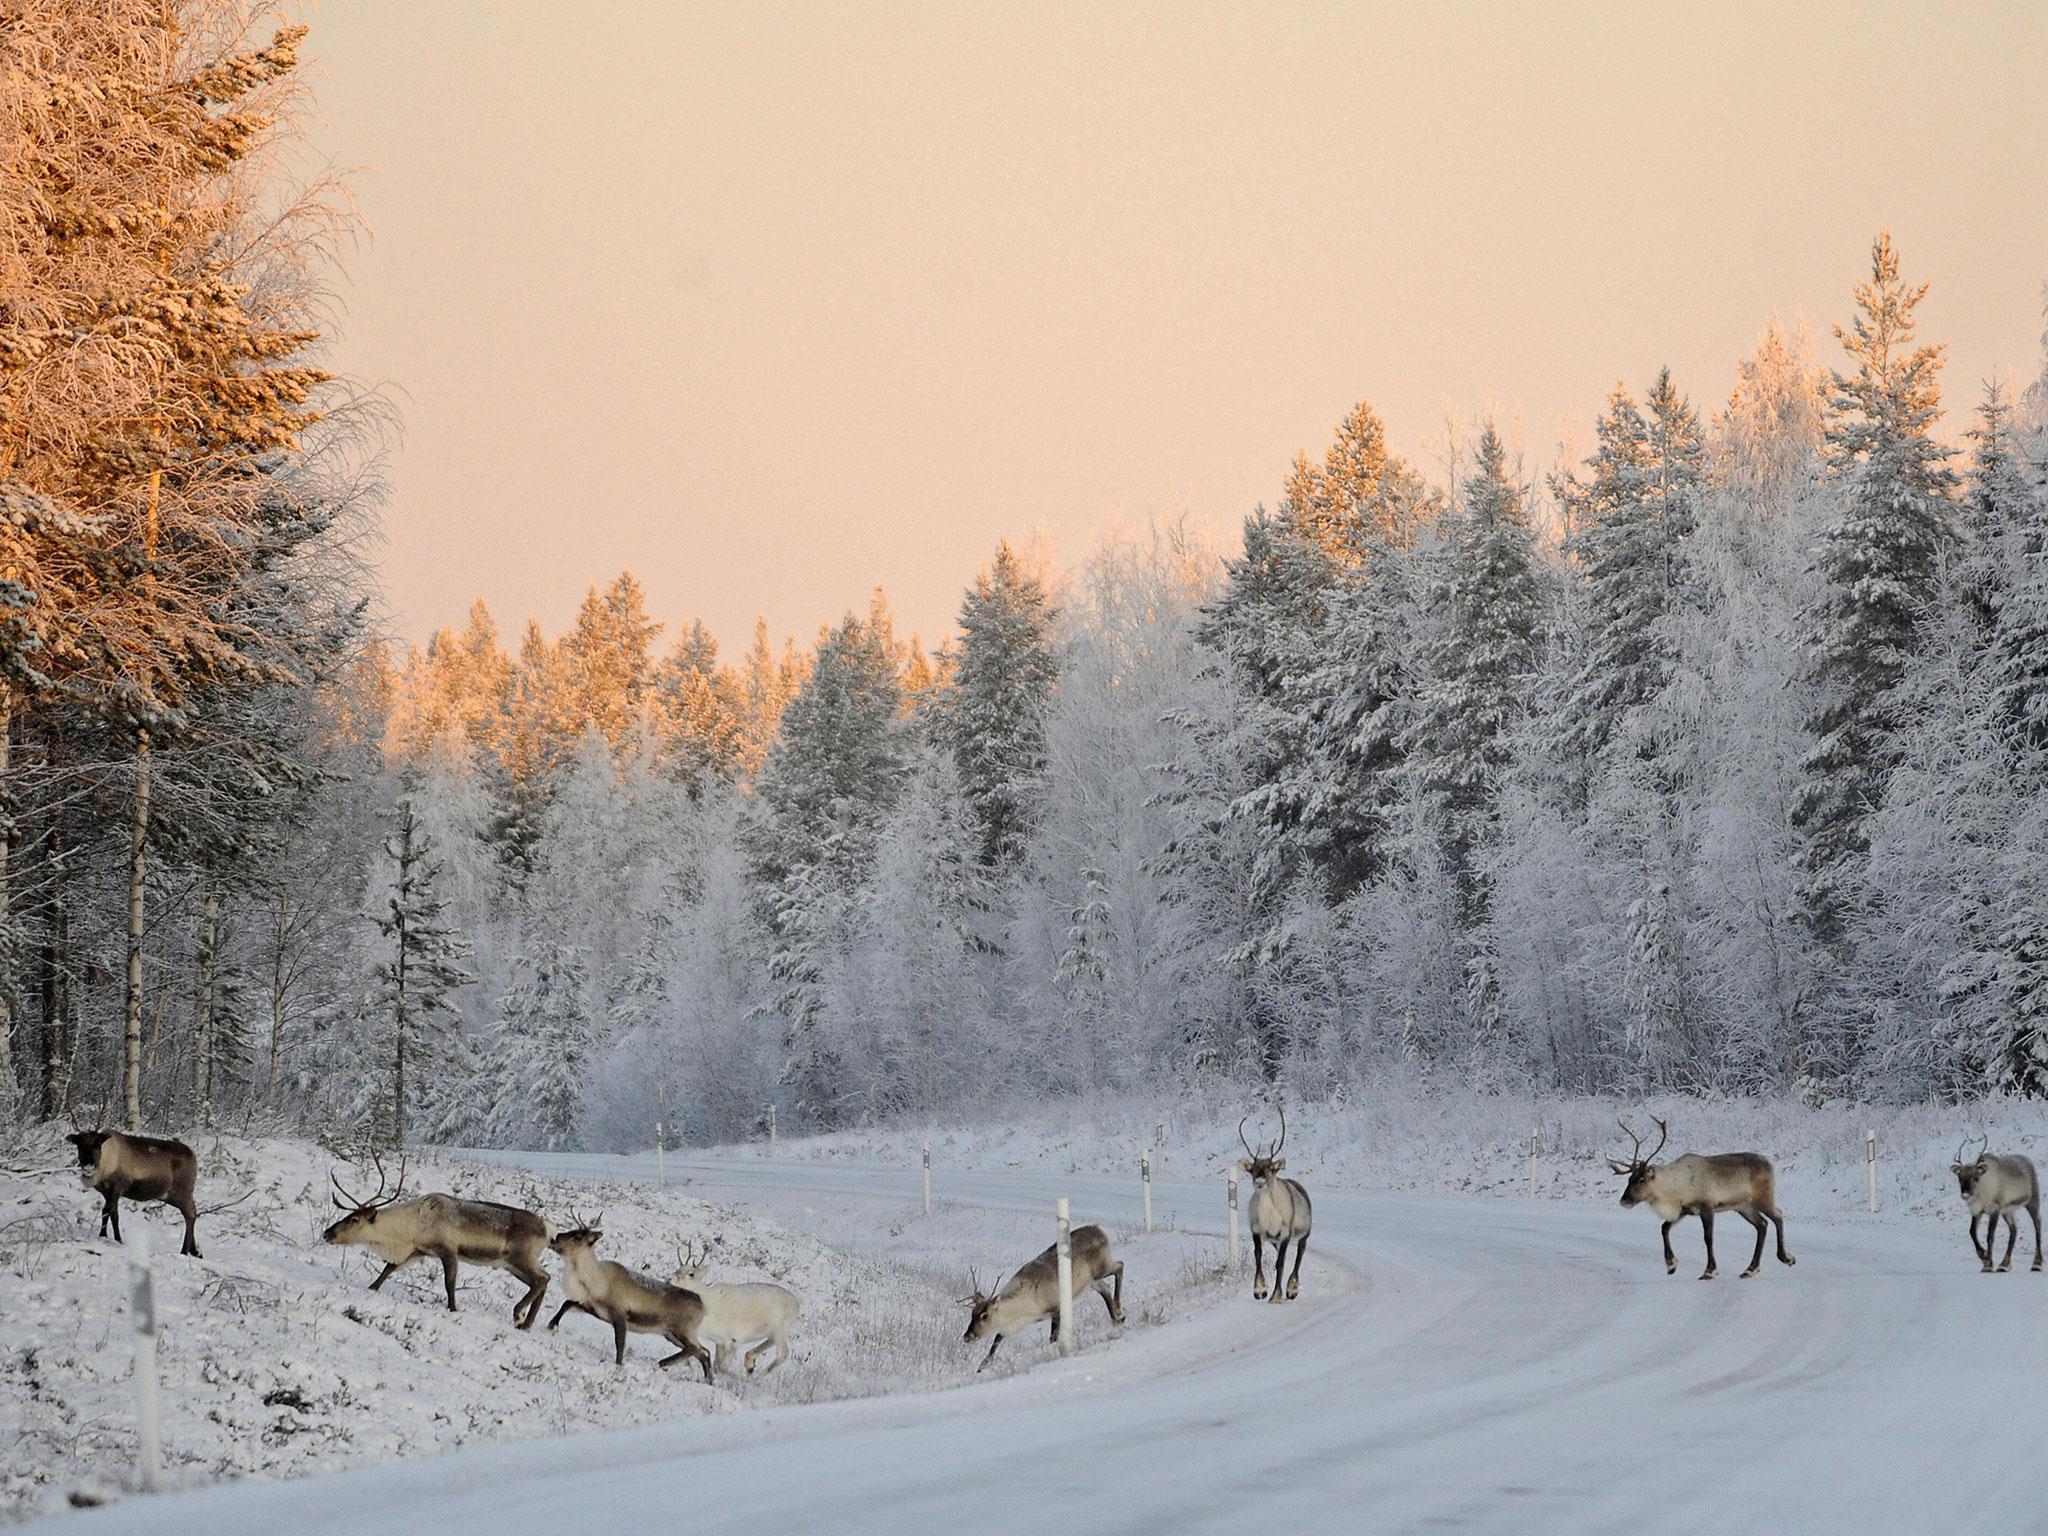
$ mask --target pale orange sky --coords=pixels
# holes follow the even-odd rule
[[[394,457],[383,576],[398,630],[418,639],[483,595],[511,632],[532,612],[559,629],[588,585],[630,565],[669,626],[701,615],[736,653],[758,612],[801,639],[884,584],[904,626],[940,633],[996,539],[1043,527],[1072,560],[1116,517],[1175,508],[1229,528],[1361,397],[1376,403],[1398,448],[1425,459],[1442,443],[1445,411],[1519,418],[1535,461],[1622,376],[1638,386],[1665,361],[1702,409],[1718,405],[1767,314],[1806,315],[1829,361],[1873,232],[1893,227],[1910,277],[1932,281],[1923,334],[1950,342],[1949,404],[1966,407],[1994,369],[2036,369],[2048,251],[2048,7],[2039,4],[1382,6],[542,3],[538,0],[327,0],[311,12],[322,154],[371,168],[358,193],[375,238],[350,263],[339,365],[395,387],[406,431]]]

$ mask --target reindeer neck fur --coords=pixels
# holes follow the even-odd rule
[[[1297,1223],[1299,1202],[1297,1187],[1281,1173],[1275,1172],[1256,1180],[1251,1205],[1250,1217],[1254,1230],[1287,1231]]]

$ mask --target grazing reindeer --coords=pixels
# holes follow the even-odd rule
[[[1279,1177],[1286,1164],[1280,1154],[1286,1134],[1284,1107],[1281,1111],[1279,1138],[1264,1151],[1255,1151],[1243,1134],[1248,1115],[1240,1122],[1240,1139],[1248,1156],[1237,1165],[1253,1179],[1254,1189],[1248,1213],[1255,1259],[1254,1299],[1267,1298],[1262,1246],[1269,1241],[1277,1245],[1271,1302],[1295,1299],[1298,1294],[1300,1266],[1312,1225],[1312,1205],[1307,1191],[1299,1181]],[[1294,1269],[1283,1290],[1281,1283],[1290,1242],[1295,1245]]]
[[[436,1193],[403,1201],[404,1164],[401,1160],[397,1187],[386,1195],[386,1178],[380,1159],[372,1155],[379,1181],[377,1190],[367,1201],[352,1194],[331,1174],[334,1205],[346,1214],[323,1230],[323,1240],[329,1244],[365,1246],[387,1262],[369,1288],[376,1291],[398,1270],[419,1257],[437,1257],[442,1265],[449,1311],[455,1311],[459,1261],[507,1271],[529,1287],[514,1307],[513,1321],[519,1329],[531,1329],[549,1279],[539,1257],[551,1233],[544,1219],[524,1209]]]
[[[729,1372],[732,1351],[747,1345],[744,1361],[746,1374],[751,1375],[760,1356],[772,1347],[776,1353],[763,1375],[770,1373],[789,1357],[788,1332],[800,1309],[800,1298],[785,1286],[764,1282],[725,1284],[705,1282],[709,1254],[697,1255],[678,1249],[678,1264],[670,1283],[695,1294],[701,1299],[705,1313],[697,1337],[713,1345],[715,1368]]]
[[[2031,1268],[2037,1272],[2043,1269],[2039,1184],[2034,1166],[2026,1156],[1988,1154],[1988,1141],[1980,1138],[1980,1152],[1973,1160],[1965,1156],[1966,1142],[1960,1147],[1952,1169],[1970,1214],[1969,1234],[1986,1273],[1994,1272],[1993,1255],[1997,1225],[2002,1217],[2008,1229],[2008,1241],[2003,1261],[1996,1265],[1997,1272],[2009,1272],[2017,1236],[2016,1210],[2024,1208],[2032,1218],[2037,1246]],[[1979,1219],[1986,1221],[1983,1242],[1979,1243],[1977,1229]]]
[[[1614,1173],[1628,1178],[1620,1202],[1623,1207],[1647,1204],[1662,1218],[1661,1234],[1667,1273],[1676,1273],[1676,1263],[1669,1236],[1672,1226],[1687,1214],[1698,1216],[1703,1230],[1707,1261],[1701,1280],[1713,1279],[1717,1273],[1713,1242],[1713,1219],[1716,1212],[1734,1211],[1755,1227],[1756,1243],[1751,1263],[1740,1276],[1747,1279],[1758,1272],[1763,1254],[1767,1221],[1775,1225],[1778,1260],[1789,1267],[1797,1262],[1786,1248],[1782,1216],[1774,1201],[1774,1169],[1769,1160],[1754,1152],[1713,1155],[1686,1154],[1661,1167],[1651,1163],[1668,1139],[1667,1122],[1657,1119],[1661,1139],[1646,1157],[1642,1152],[1642,1138],[1620,1121],[1621,1129],[1635,1142],[1629,1161],[1609,1160]]]
[[[1051,1341],[1059,1339],[1058,1261],[1056,1243],[1019,1268],[1006,1285],[985,1294],[975,1272],[970,1270],[971,1295],[960,1299],[970,1307],[970,1319],[962,1341],[972,1343],[993,1332],[994,1338],[976,1373],[986,1368],[1006,1335],[1041,1320],[1051,1319]],[[1070,1232],[1071,1297],[1091,1287],[1104,1301],[1113,1323],[1121,1324],[1125,1317],[1121,1299],[1124,1264],[1112,1256],[1109,1239],[1101,1226],[1089,1225]]]
[[[196,1206],[194,1198],[198,1165],[195,1153],[183,1142],[103,1129],[107,1109],[103,1106],[98,1124],[91,1132],[76,1127],[66,1138],[76,1148],[82,1185],[101,1194],[103,1205],[100,1236],[111,1234],[116,1243],[122,1242],[117,1202],[124,1197],[139,1204],[156,1201],[175,1207],[184,1217],[185,1231],[180,1253],[203,1258],[196,1241]]]
[[[712,1354],[697,1341],[705,1316],[705,1304],[697,1294],[595,1256],[595,1248],[602,1235],[601,1227],[573,1217],[577,1226],[556,1236],[548,1246],[565,1259],[564,1288],[569,1294],[547,1327],[553,1332],[569,1309],[578,1309],[612,1326],[615,1338],[615,1365],[623,1367],[628,1331],[659,1333],[680,1347],[658,1363],[665,1370],[690,1357],[699,1361],[707,1384],[713,1382]]]

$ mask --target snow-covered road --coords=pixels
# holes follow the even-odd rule
[[[2048,1530],[2040,1494],[2041,1390],[2048,1380],[2048,1277],[2026,1273],[1980,1275],[1956,1221],[1786,1215],[1797,1266],[1738,1282],[1750,1229],[1721,1222],[1722,1279],[1702,1285],[1697,1225],[1679,1229],[1680,1276],[1663,1275],[1653,1216],[1609,1206],[1321,1191],[1301,1300],[1282,1308],[1242,1301],[1114,1345],[970,1389],[715,1417],[602,1436],[518,1444],[289,1483],[240,1483],[64,1517],[79,1533],[305,1536],[397,1528],[494,1536],[510,1531],[916,1532],[1470,1529],[1514,1532]],[[805,1201],[871,1200],[901,1209],[905,1174],[799,1162],[687,1165],[698,1189],[721,1199],[757,1199],[784,1221]],[[1008,1208],[1072,1195],[1078,1219],[1133,1214],[1127,1182],[1031,1173],[954,1176],[949,1197]],[[1216,1190],[1163,1181],[1157,1195],[1186,1225],[1219,1228]],[[1100,1310],[1079,1312],[1084,1342],[1103,1341]],[[1045,1358],[1041,1331],[1017,1346]]]

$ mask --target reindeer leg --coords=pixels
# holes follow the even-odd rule
[[[1263,1242],[1260,1234],[1255,1230],[1252,1235],[1252,1244],[1254,1249],[1255,1269],[1253,1296],[1255,1300],[1265,1299],[1267,1293],[1263,1267]]]
[[[1669,1235],[1674,1222],[1669,1221],[1661,1222],[1660,1231],[1667,1274],[1675,1274],[1676,1262]]]
[[[1988,1262],[1985,1257],[1983,1246],[1979,1239],[1978,1232],[1978,1226],[1980,1218],[1977,1213],[1972,1213],[1969,1220],[1968,1231],[1973,1251],[1985,1267],[1989,1267]]]
[[[517,1273],[519,1277],[528,1283],[528,1292],[515,1307],[514,1316],[515,1326],[523,1330],[531,1330],[548,1284],[547,1272],[535,1266],[529,1270]]]
[[[383,1270],[369,1288],[373,1291],[379,1290],[392,1274],[402,1267],[399,1263],[387,1262]]]
[[[993,1359],[997,1349],[1005,1336],[999,1333],[994,1338],[989,1350],[977,1370],[978,1375]]]
[[[1287,1288],[1287,1296],[1290,1301],[1298,1296],[1300,1269],[1307,1242],[1307,1236],[1296,1239],[1294,1264]]]
[[[1092,1288],[1095,1292],[1104,1302],[1112,1323],[1120,1321],[1117,1306],[1111,1295],[1105,1281],[1098,1281]]]
[[[1117,1324],[1122,1324],[1126,1318],[1121,1298],[1124,1275],[1124,1263],[1118,1260],[1111,1272],[1114,1278],[1114,1292],[1112,1302],[1112,1320]]]
[[[457,1309],[456,1295],[457,1285],[458,1261],[453,1254],[443,1254],[441,1258],[444,1274],[444,1280],[449,1310],[454,1313]]]
[[[185,1234],[180,1253],[197,1258],[202,1256],[196,1240],[196,1206],[191,1196],[187,1194],[178,1207],[185,1221]]]
[[[1756,1242],[1751,1262],[1742,1274],[1741,1278],[1752,1278],[1760,1269],[1766,1239],[1767,1222],[1754,1208],[1744,1208],[1740,1213],[1755,1229]]]
[[[568,1299],[563,1302],[547,1327],[547,1331],[556,1331],[564,1315],[573,1309],[580,1311],[588,1312],[590,1310],[574,1299]]]
[[[1713,1225],[1714,1213],[1712,1207],[1703,1205],[1697,1209],[1698,1218],[1702,1226],[1707,1258],[1706,1268],[1700,1277],[1703,1281],[1717,1276],[1717,1270],[1713,1242]]]
[[[2036,1251],[2031,1269],[2039,1273],[2043,1268],[2042,1238],[2039,1195],[2035,1199],[2030,1201],[2027,1208],[2032,1219],[2036,1242]]]
[[[2004,1217],[2008,1238],[2004,1256],[1999,1267],[2001,1273],[2010,1271],[2013,1252],[2017,1242],[2017,1218],[2008,1211]]]
[[[1284,1238],[1276,1239],[1276,1253],[1273,1286],[1270,1299],[1273,1304],[1283,1303],[1285,1296],[1282,1279],[1285,1269],[1288,1240]]]
[[[628,1332],[623,1316],[614,1319],[613,1324],[615,1339],[615,1366],[623,1368]]]
[[[107,1234],[111,1223],[112,1240],[117,1244],[122,1243],[118,1204],[119,1196],[109,1191],[105,1196],[100,1234],[104,1238]]]
[[[1059,1314],[1056,1308],[1050,1316],[1050,1331],[1049,1342],[1056,1345],[1059,1339]]]

